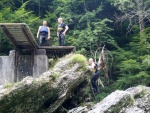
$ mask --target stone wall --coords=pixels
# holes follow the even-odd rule
[[[14,73],[15,69],[14,62],[14,57],[12,56],[0,56],[0,85],[11,82],[14,82]]]
[[[48,60],[47,55],[36,55],[34,59],[33,73],[33,76],[36,77],[37,77],[46,71],[48,71]]]
[[[18,64],[15,68],[15,77],[16,75],[15,79],[15,83],[17,81],[21,81],[24,77],[28,76],[32,76],[33,74],[33,67],[31,63],[32,63],[32,57],[28,55],[22,55],[18,57]]]
[[[12,82],[16,82],[21,81],[24,77],[28,76],[32,76],[37,77],[43,73],[48,70],[48,60],[47,55],[43,55],[39,54],[40,55],[34,55],[34,62],[32,56],[30,55],[19,55],[18,58],[18,64],[16,67],[14,63],[15,61],[15,51],[11,51],[9,56],[0,56],[0,85],[1,85]]]

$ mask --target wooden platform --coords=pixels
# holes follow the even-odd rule
[[[46,51],[46,53],[49,58],[54,57],[61,57],[72,52],[75,52],[76,50],[77,49],[73,46],[38,46],[38,49],[45,49]]]
[[[25,23],[0,23],[0,27],[3,31],[3,32],[5,35],[10,41],[14,46],[15,50],[29,50],[40,49],[44,49],[46,50],[46,54],[49,56],[58,56],[60,57],[69,53],[73,51],[75,51],[75,47],[73,46],[38,46],[38,44],[35,39],[27,24]]]
[[[75,48],[74,46],[38,46],[38,49],[46,49],[48,51],[58,51],[71,50],[73,51]]]
[[[6,36],[14,46],[16,50],[17,49],[30,49],[37,48],[37,44],[38,45],[32,33],[26,23],[0,23],[0,27],[3,31]]]

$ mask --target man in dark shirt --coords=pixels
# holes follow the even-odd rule
[[[64,22],[63,24],[63,19],[62,18],[58,18],[58,24],[59,22],[57,29],[57,34],[59,42],[59,46],[65,46],[65,37],[66,33],[69,28],[68,27]]]

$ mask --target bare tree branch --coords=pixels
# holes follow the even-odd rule
[[[150,21],[150,11],[149,11],[150,9],[149,4],[150,6],[150,2],[148,3],[144,2],[144,0],[132,0],[129,4],[129,5],[133,4],[133,5],[132,9],[131,7],[126,7],[126,9],[124,10],[120,10],[123,12],[119,15],[117,15],[115,14],[116,21],[117,23],[121,23],[121,24],[126,21],[128,21],[129,22],[127,30],[127,33],[130,33],[133,27],[133,26],[138,24],[139,26],[140,31],[143,31],[145,27],[145,21]]]

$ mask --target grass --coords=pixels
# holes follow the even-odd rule
[[[53,74],[49,76],[53,81],[54,81],[60,77],[60,73],[56,72],[53,73]]]
[[[54,67],[58,59],[49,59],[48,61],[49,65],[49,69],[50,68]]]
[[[75,54],[74,56],[73,54],[72,63],[77,63],[81,64],[81,67],[79,67],[83,70],[85,70],[87,66],[87,61],[86,57],[80,54]]]
[[[16,83],[8,83],[4,85],[4,88],[8,88],[8,89],[12,88],[15,84]]]

